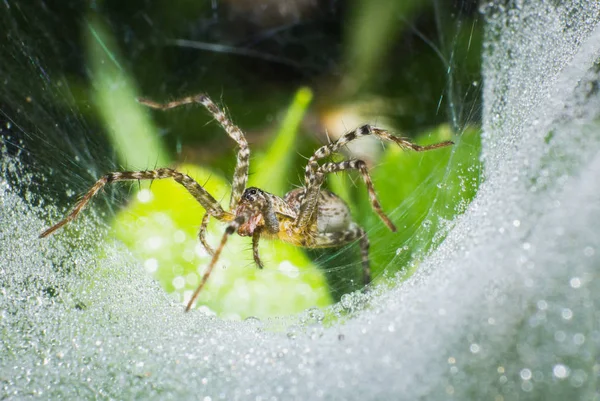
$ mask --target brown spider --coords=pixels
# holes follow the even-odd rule
[[[396,231],[396,227],[381,209],[365,162],[361,160],[350,160],[320,164],[316,161],[329,156],[351,141],[363,136],[374,135],[380,139],[394,142],[401,147],[421,152],[451,145],[451,141],[424,146],[417,145],[404,138],[397,137],[380,128],[365,125],[345,134],[336,141],[319,148],[309,160],[305,170],[305,186],[288,192],[283,198],[253,187],[247,188],[250,151],[243,132],[229,120],[208,96],[201,94],[162,104],[145,99],[137,99],[140,103],[155,109],[165,110],[192,103],[199,103],[206,107],[227,133],[239,146],[233,180],[229,211],[225,211],[212,195],[189,176],[171,168],[160,168],[155,170],[115,172],[102,176],[81,199],[68,216],[42,233],[39,238],[46,237],[73,220],[106,184],[118,181],[172,178],[186,188],[190,193],[205,209],[198,236],[200,241],[212,256],[211,262],[203,275],[200,283],[187,304],[186,311],[190,310],[199,293],[204,286],[217,262],[229,236],[237,231],[239,236],[252,236],[253,258],[259,269],[263,267],[258,251],[259,238],[276,239],[309,248],[323,248],[340,246],[356,240],[360,240],[364,281],[365,285],[370,283],[369,243],[365,230],[351,220],[349,208],[343,200],[331,192],[320,188],[326,174],[346,170],[358,170],[366,184],[372,207],[390,230]],[[211,216],[228,224],[220,243],[215,251],[206,243],[205,232]]]

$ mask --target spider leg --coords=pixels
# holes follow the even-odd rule
[[[210,256],[214,256],[214,251],[210,246],[206,240],[206,236],[205,236],[208,224],[210,220],[210,216],[212,216],[208,213],[205,213],[202,219],[201,225],[199,230],[198,235],[199,240]]]
[[[188,312],[192,307],[194,303],[200,292],[206,283],[215,266],[226,243],[229,236],[235,232],[239,227],[241,225],[247,220],[247,216],[241,215],[235,218],[227,227],[223,235],[220,243],[213,255],[210,263],[208,267],[204,273],[201,279],[200,283],[194,292],[187,305],[185,311]]]
[[[233,178],[232,191],[230,201],[230,211],[236,207],[240,200],[247,183],[248,175],[250,152],[247,140],[240,128],[233,124],[224,112],[205,94],[199,94],[194,96],[190,96],[177,100],[166,103],[159,103],[143,98],[137,98],[138,102],[154,109],[166,110],[193,103],[200,103],[208,110],[232,139],[238,144],[239,148],[237,155],[236,167]]]
[[[274,209],[271,196],[269,196],[265,199],[265,203],[261,205],[257,205],[257,208],[261,211],[264,222],[264,226],[258,227],[253,231],[252,236],[253,257],[256,264],[260,270],[264,267],[259,255],[259,249],[258,247],[261,234],[266,231],[271,234],[277,234],[279,231],[279,222],[276,215],[275,209]]]
[[[320,171],[316,171],[311,177],[311,185],[305,189],[304,193],[299,195],[300,205],[298,213],[294,223],[294,225],[298,231],[303,232],[316,218],[316,210],[321,186],[324,180],[324,174]]]
[[[337,247],[359,239],[359,242],[361,253],[364,285],[368,285],[371,280],[371,275],[369,255],[369,242],[365,230],[356,224],[352,224],[350,228],[344,231],[325,233],[319,233],[313,234],[312,241],[310,246],[317,248]]]
[[[425,146],[421,146],[413,143],[406,138],[399,137],[392,135],[385,130],[369,125],[365,125],[345,134],[336,141],[320,147],[309,160],[305,169],[305,191],[298,215],[295,222],[295,226],[301,230],[307,227],[315,217],[314,214],[316,208],[321,185],[323,183],[325,171],[320,168],[317,161],[339,151],[339,149],[355,139],[365,136],[374,135],[380,139],[393,142],[403,148],[421,152],[435,149],[452,145],[452,141],[446,141],[435,144]],[[369,189],[369,194],[374,208],[389,228],[395,232],[395,227],[383,213],[377,200],[369,177],[365,167],[359,169]]]
[[[46,237],[76,218],[89,202],[106,184],[121,181],[149,180],[169,178],[173,178],[177,182],[185,187],[192,196],[205,208],[207,213],[215,217],[220,220],[233,220],[233,214],[225,212],[217,201],[200,185],[189,176],[172,169],[167,168],[155,169],[157,170],[139,171],[117,172],[109,173],[101,177],[82,198],[75,206],[70,214],[65,218],[40,234],[40,238]]]
[[[345,134],[336,141],[323,146],[316,150],[314,154],[308,161],[305,171],[305,187],[310,187],[314,175],[318,168],[317,160],[327,157],[334,153],[338,152],[340,148],[357,139],[364,136],[373,135],[384,141],[390,141],[395,143],[405,149],[411,149],[418,152],[426,151],[448,146],[454,143],[450,141],[446,141],[425,146],[421,146],[413,143],[408,139],[392,135],[386,130],[376,127],[367,124]]]
[[[314,181],[313,186],[308,188],[300,208],[296,221],[296,227],[301,229],[308,226],[312,220],[314,212],[317,206],[318,198],[320,187],[324,179],[325,174],[327,174],[350,169],[359,171],[367,188],[372,207],[389,229],[395,233],[396,227],[384,212],[378,199],[369,173],[365,162],[361,160],[353,160],[355,159],[335,163],[333,162],[323,164],[319,167],[315,176],[319,178]]]
[[[365,231],[360,227],[361,233],[362,231],[359,243],[361,252],[361,257],[363,269],[363,276],[364,284],[367,285],[371,282],[371,272],[370,265],[369,252],[370,244],[367,236]]]
[[[252,240],[253,254],[254,260],[256,264],[259,269],[263,269],[264,266],[260,258],[258,246],[261,233],[262,229],[256,229],[253,233]]]
[[[382,220],[392,232],[396,232],[396,228],[389,218],[384,212],[378,199],[369,173],[365,162],[361,160],[349,160],[336,163],[325,163],[318,169],[325,174],[327,174],[350,169],[359,171],[367,188],[372,207]]]

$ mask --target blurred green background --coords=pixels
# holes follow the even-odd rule
[[[29,87],[26,76],[10,76],[26,90],[3,106],[3,110],[20,109],[30,113],[14,134],[30,151],[24,158],[50,176],[40,187],[41,197],[68,208],[103,172],[173,166],[193,176],[226,206],[235,157],[234,144],[202,107],[188,106],[166,112],[149,110],[134,101],[138,95],[162,102],[201,92],[209,94],[246,133],[252,151],[250,183],[281,196],[302,183],[305,161],[317,147],[364,123],[373,123],[422,144],[451,139],[457,144],[452,148],[416,154],[368,139],[335,158],[360,157],[368,161],[383,208],[399,228],[391,234],[372,211],[361,178],[353,173],[331,176],[327,185],[350,204],[354,219],[366,229],[370,238],[373,276],[376,284],[396,276],[405,277],[442,241],[455,216],[463,212],[475,194],[480,181],[479,153],[481,22],[474,1],[405,1],[383,0],[327,1],[309,0],[206,0],[170,2],[160,1],[32,2],[39,20],[20,31],[24,45],[46,39],[39,60],[46,60],[47,88]],[[361,269],[357,243],[331,250],[304,250],[263,240],[261,252],[267,268],[260,272],[253,265],[250,240],[233,237],[197,304],[206,311],[230,318],[261,317],[295,313],[313,306],[322,307],[339,300],[342,295],[361,288]],[[158,180],[150,186],[113,185],[94,202],[123,241],[170,294],[181,303],[190,295],[209,259],[196,237],[203,211],[176,183]],[[42,127],[43,111],[66,117],[59,128]],[[216,246],[224,227],[212,221],[207,240]],[[18,24],[18,13],[13,8],[12,22]]]

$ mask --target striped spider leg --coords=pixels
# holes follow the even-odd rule
[[[205,107],[220,124],[230,137],[237,143],[239,147],[233,181],[229,209],[232,210],[236,207],[246,186],[248,178],[250,151],[247,141],[242,131],[228,119],[227,115],[221,110],[216,105],[209,97],[204,94],[199,94],[195,96],[190,96],[177,100],[166,103],[159,103],[143,98],[137,98],[140,103],[152,108],[162,110],[166,110],[194,103],[200,103]],[[214,255],[214,251],[208,244],[205,237],[206,230],[210,219],[211,214],[206,208],[207,212],[203,217],[198,236],[201,243],[210,255]]]

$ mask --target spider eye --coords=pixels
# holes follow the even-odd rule
[[[247,189],[246,189],[243,196],[245,200],[252,201],[259,191],[255,188],[249,188]]]

